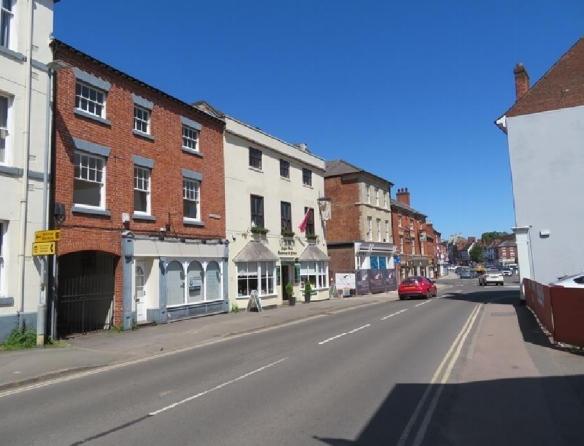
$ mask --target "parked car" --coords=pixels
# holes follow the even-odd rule
[[[503,276],[512,276],[513,274],[511,270],[512,269],[503,269],[502,272]]]
[[[471,279],[477,276],[476,275],[475,271],[469,268],[462,268],[464,269],[460,269],[458,273],[460,278],[463,279],[467,278],[470,279]]]
[[[437,287],[434,281],[431,280],[424,276],[411,276],[402,281],[398,288],[399,299],[401,300],[412,297],[426,297],[424,298],[436,297],[437,293]]]
[[[504,277],[502,272],[496,269],[490,269],[483,274],[479,276],[478,282],[479,286],[485,286],[491,284],[500,285],[500,286],[504,285]]]
[[[584,288],[584,271],[577,274],[565,276],[558,278],[558,280],[549,284],[551,286],[570,288]]]

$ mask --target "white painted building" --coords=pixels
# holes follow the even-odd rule
[[[584,188],[584,81],[584,38],[580,38],[552,67],[537,83],[530,87],[528,74],[522,63],[518,64],[514,70],[516,91],[516,102],[496,123],[507,136],[508,141],[515,213],[516,255],[518,262],[520,279],[528,278],[547,285],[561,276],[576,273],[584,269],[583,254],[578,232],[584,224],[584,210],[582,195]]]
[[[0,4],[0,190],[2,201],[0,208],[0,341],[22,321],[36,330],[36,315],[40,297],[40,266],[38,260],[32,257],[32,245],[36,231],[41,230],[43,203],[43,177],[45,154],[48,142],[49,131],[47,92],[49,87],[47,64],[53,60],[49,42],[53,27],[53,0],[3,0]]]
[[[303,284],[309,280],[314,287],[312,301],[329,298],[328,273],[329,261],[324,234],[324,223],[319,207],[319,198],[324,198],[324,179],[325,161],[311,153],[304,144],[295,145],[287,143],[256,128],[226,115],[226,128],[224,140],[226,188],[226,229],[230,255],[228,288],[230,303],[245,309],[251,292],[257,289],[264,307],[281,305],[286,298],[284,287],[292,282],[297,302],[303,301]],[[307,216],[306,230],[301,232],[299,227]]]

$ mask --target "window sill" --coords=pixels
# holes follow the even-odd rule
[[[151,135],[134,129],[132,132],[134,135],[142,138],[147,139],[151,141],[153,141],[156,139]]]
[[[133,220],[138,220],[155,222],[156,221],[156,217],[151,215],[135,213],[132,216]]]
[[[264,173],[264,171],[260,168],[255,167],[251,166],[248,166],[248,169],[259,173]]]
[[[187,218],[183,218],[183,224],[189,226],[193,226],[204,227],[205,225],[205,223],[199,220],[191,219]]]
[[[74,114],[75,114],[81,117],[90,119],[100,123],[111,127],[111,121],[108,120],[98,116],[91,114],[79,109],[75,108],[74,109]]]
[[[75,205],[71,208],[71,212],[74,213],[93,215],[111,217],[111,213],[110,211],[92,208],[88,208],[76,205]]]
[[[23,169],[15,167],[0,165],[0,173],[8,175],[17,177],[21,177],[23,174]]]
[[[186,308],[205,304],[221,302],[224,300],[220,298],[219,299],[211,300],[205,300],[198,302],[183,303],[179,304],[167,305],[166,309],[175,309]]]
[[[286,182],[291,182],[290,177],[286,177],[280,176],[281,180],[288,181]]]
[[[303,186],[308,188],[313,189],[313,186],[310,184],[311,185],[303,183]]]
[[[203,154],[198,151],[183,147],[182,146],[182,151],[189,154],[202,158],[203,158]]]
[[[24,62],[27,58],[22,54],[18,52],[11,50],[10,49],[3,46],[0,46],[0,53],[1,53],[19,62]]]

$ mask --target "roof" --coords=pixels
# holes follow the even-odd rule
[[[331,259],[327,255],[316,246],[310,243],[299,257],[298,256],[299,261],[328,261]]]
[[[582,37],[521,97],[510,108],[505,114],[506,117],[511,117],[567,108],[584,105],[584,37]]]
[[[336,159],[338,160],[327,161],[325,166],[326,170],[324,176],[326,178],[347,175],[345,174],[362,173],[372,176],[382,182],[386,183],[390,186],[394,185],[393,183],[387,180],[369,172],[363,169],[353,165],[341,159]]]
[[[428,216],[424,214],[401,202],[394,199],[390,199],[391,207],[393,208],[395,207],[409,212],[420,216],[425,218]]]
[[[250,240],[245,246],[233,259],[234,263],[243,262],[266,261],[276,261],[280,258],[270,250],[266,245],[259,241],[255,240]]]
[[[505,241],[499,244],[498,247],[515,247],[517,246],[515,241],[509,240],[507,241]]]
[[[125,73],[73,47],[58,39],[52,38],[50,45],[54,51],[58,51],[59,48],[63,48],[89,60],[94,63],[113,72],[116,75],[129,80],[151,91],[155,94],[162,96],[190,109],[211,119],[221,123],[224,127],[225,123],[224,120],[214,115],[207,112],[203,109],[191,105],[167,93]]]

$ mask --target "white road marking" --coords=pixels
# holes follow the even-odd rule
[[[383,321],[387,319],[402,313],[408,310],[406,309],[404,309],[399,311],[395,313],[394,313],[380,319]]]
[[[448,360],[463,337],[466,339],[465,333],[468,334],[467,330],[470,330],[477,316],[480,309],[480,304],[477,304],[471,313],[460,332],[456,337],[440,364],[427,387],[423,395],[415,409],[399,439],[397,446],[404,446],[408,439],[413,426],[416,422],[421,411],[435,383],[437,382],[440,375]],[[420,431],[419,429],[416,439],[417,439]]]
[[[148,414],[150,416],[154,416],[188,402],[206,395],[212,392],[220,389],[255,374],[265,370],[278,364],[284,361],[289,358],[284,358],[279,360],[272,363],[240,376],[232,380],[223,383],[215,387],[208,390],[204,391],[185,399]]]
[[[418,307],[426,304],[431,302],[431,300],[428,300],[426,301],[415,305],[415,307]]]
[[[323,345],[329,342],[339,338],[348,334],[352,334],[363,329],[368,327],[372,325],[371,324],[367,324],[365,325],[360,327],[352,330],[348,332],[345,332],[327,339],[318,343],[318,345]]]

